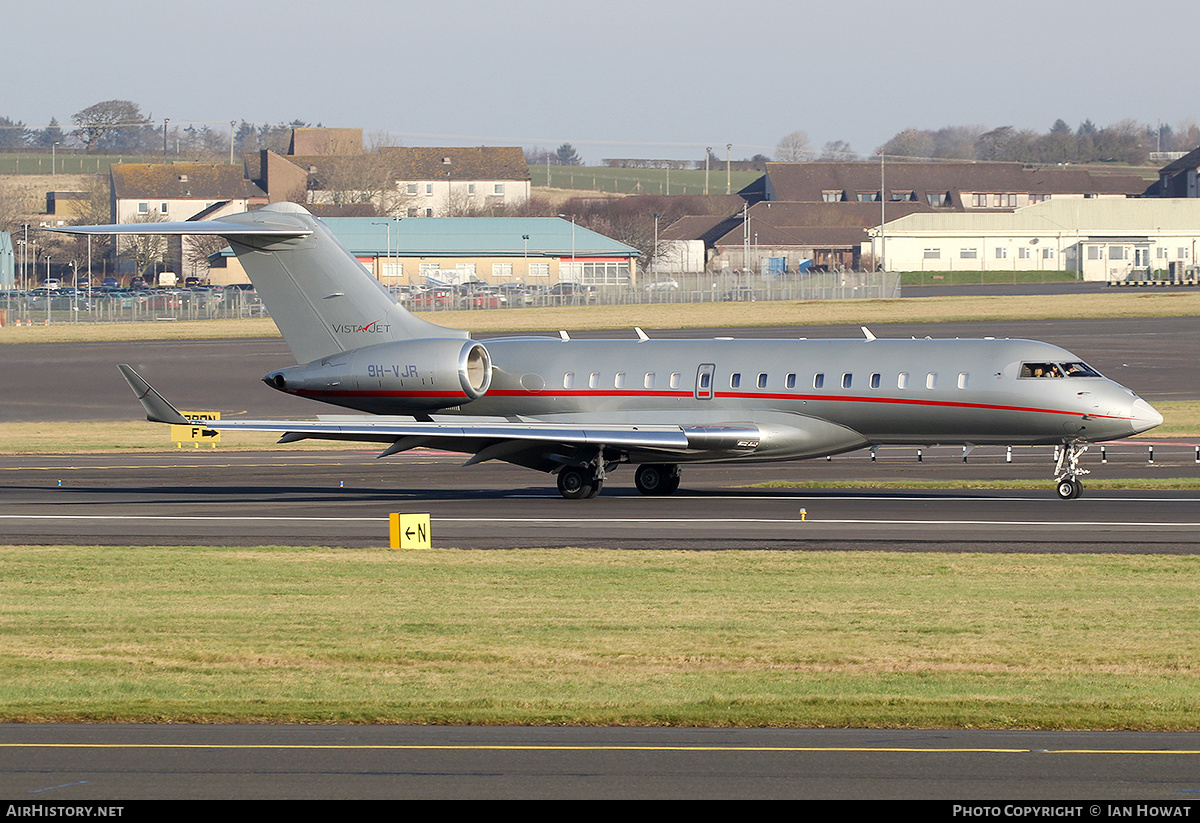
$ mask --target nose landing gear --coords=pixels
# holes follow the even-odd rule
[[[1055,470],[1056,491],[1060,499],[1067,500],[1079,498],[1083,492],[1083,484],[1078,478],[1082,475],[1089,474],[1090,471],[1079,467],[1079,458],[1088,450],[1090,443],[1080,440],[1075,440],[1064,443],[1059,455]]]

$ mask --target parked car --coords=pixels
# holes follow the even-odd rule
[[[597,291],[595,287],[573,282],[560,282],[551,288],[548,293],[550,302],[558,304],[569,304],[592,303],[597,300]]]
[[[456,295],[452,289],[439,287],[416,294],[411,295],[409,306],[415,310],[443,309],[453,307]]]
[[[644,290],[649,291],[675,291],[679,289],[679,283],[673,279],[651,281],[644,286]]]
[[[723,301],[747,301],[752,302],[756,300],[754,290],[749,286],[743,285],[733,287],[722,295]]]
[[[488,291],[476,291],[462,297],[460,301],[460,305],[465,308],[479,309],[486,308],[499,308],[502,304],[503,299],[499,294]]]

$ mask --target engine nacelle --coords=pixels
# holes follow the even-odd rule
[[[433,338],[386,343],[335,354],[307,364],[273,371],[262,379],[273,388],[288,393],[372,413],[403,414],[432,411],[461,405],[482,397],[490,386],[492,371],[491,358],[482,343],[459,338]]]

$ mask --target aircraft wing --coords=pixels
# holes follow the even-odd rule
[[[288,220],[283,216],[267,215],[254,221],[235,222],[218,220],[162,222],[77,226],[63,226],[47,227],[53,232],[87,235],[217,235],[227,237],[277,237],[281,239],[307,236],[312,234],[312,230]]]
[[[638,424],[572,423],[484,418],[424,420],[395,416],[348,416],[319,420],[247,420],[227,421],[189,420],[126,364],[118,366],[152,422],[202,426],[217,431],[252,431],[279,432],[281,443],[318,439],[388,443],[380,457],[419,447],[430,447],[472,454],[466,465],[496,458],[547,470],[571,460],[574,450],[586,447],[675,455],[690,452],[750,452],[759,446],[759,428],[747,424],[685,426],[669,424]]]

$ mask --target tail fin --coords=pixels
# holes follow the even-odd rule
[[[468,336],[467,332],[445,328],[415,317],[399,304],[320,221],[299,205],[283,202],[217,220],[180,223],[150,223],[115,226],[62,227],[60,231],[89,234],[215,234],[227,238],[298,363],[307,363],[333,354],[375,344],[419,338]]]

